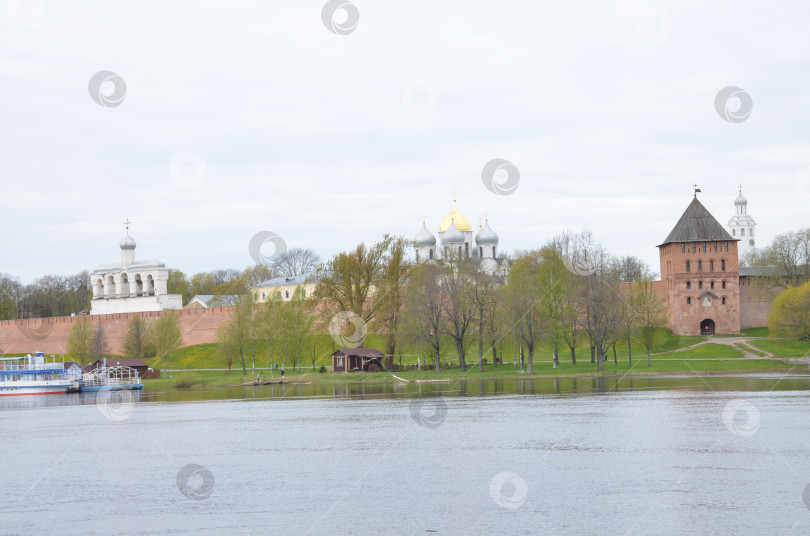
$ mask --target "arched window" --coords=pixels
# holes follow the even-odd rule
[[[691,281],[686,281],[686,290],[691,289]]]
[[[266,299],[266,292],[262,292],[262,301],[265,301]]]
[[[429,250],[429,254],[430,260],[433,260],[434,256],[434,251],[432,248]]]
[[[691,304],[691,297],[687,297],[687,303],[688,305]]]
[[[419,254],[419,250],[416,250],[416,262],[418,263],[420,261]]]
[[[683,243],[681,244],[682,248],[682,253],[685,253],[685,249],[686,243]]]
[[[465,243],[464,247],[465,251],[465,257],[468,258],[470,257],[469,244],[470,243]]]
[[[285,298],[288,299],[290,298],[290,295],[289,290],[286,290],[285,293]]]
[[[479,258],[483,258],[483,247],[480,247],[479,245]]]
[[[699,281],[698,283],[698,287],[699,289],[703,289],[703,281]]]
[[[690,262],[688,259],[685,264],[685,268],[687,273],[691,272],[691,267]]]
[[[715,283],[716,282],[712,281],[710,283],[710,288],[713,289],[715,288]]]
[[[496,255],[496,246],[492,246],[492,257],[494,258],[498,257]]]
[[[723,280],[721,285],[722,289],[726,289],[726,282],[727,281]]]
[[[280,290],[278,292],[277,290],[277,295],[279,299],[282,297],[282,294]]]
[[[743,227],[741,230],[741,236],[745,236],[745,230]]]
[[[726,270],[725,262],[724,258],[722,261],[721,259],[721,270],[724,271]]]
[[[699,260],[698,263],[698,272],[702,272],[702,260]]]
[[[714,271],[714,267],[713,260],[710,260],[709,263],[709,271],[712,272]]]
[[[736,229],[732,229],[732,236],[736,236]]]
[[[725,305],[726,303],[726,298],[724,297],[722,297],[722,304]]]

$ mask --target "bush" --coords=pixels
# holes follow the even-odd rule
[[[379,366],[374,363],[371,363],[368,367],[368,372],[379,372],[382,370]]]
[[[327,372],[326,367],[322,365],[319,370],[319,373],[325,373]]]
[[[178,388],[190,388],[201,383],[201,380],[198,376],[189,374],[186,374],[179,376],[175,379],[173,383],[173,387]]]

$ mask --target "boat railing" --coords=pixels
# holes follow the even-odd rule
[[[7,362],[0,362],[0,370],[5,371],[45,371],[64,370],[64,363],[38,363],[30,364],[26,363],[22,364],[11,364]]]

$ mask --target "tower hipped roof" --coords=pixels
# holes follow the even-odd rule
[[[673,242],[694,242],[723,240],[736,241],[725,229],[695,197],[665,240],[659,247]]]

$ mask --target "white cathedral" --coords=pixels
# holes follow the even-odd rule
[[[452,210],[442,220],[439,230],[439,245],[437,249],[437,239],[428,229],[425,221],[414,239],[415,245],[415,258],[417,262],[429,262],[452,257],[465,258],[478,265],[478,269],[494,275],[504,275],[508,269],[508,265],[503,257],[498,257],[498,249],[499,237],[492,229],[487,220],[480,224],[478,231],[473,239],[473,229],[468,219],[458,208],[454,198]]]
[[[93,293],[93,298],[91,302],[91,315],[159,311],[166,309],[182,309],[182,294],[167,294],[167,284],[169,270],[164,263],[156,260],[135,261],[136,242],[129,234],[127,221],[127,234],[120,240],[121,262],[96,266],[90,276]]]
[[[755,220],[747,212],[748,201],[741,193],[742,186],[740,184],[739,189],[739,194],[734,202],[736,214],[731,217],[728,224],[728,228],[731,234],[735,238],[739,238],[738,247],[738,254],[739,258],[743,258],[745,254],[749,253],[755,249]]]

